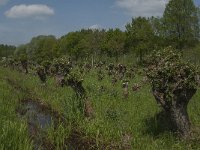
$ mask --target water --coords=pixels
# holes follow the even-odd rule
[[[55,149],[55,145],[52,145],[54,144],[48,142],[47,136],[47,132],[49,128],[54,127],[56,127],[58,122],[57,118],[51,113],[49,108],[37,102],[30,100],[26,100],[22,102],[19,110],[18,111],[19,116],[23,119],[26,119],[27,121],[28,127],[28,131],[30,136],[33,141],[33,149],[36,150],[48,150]],[[74,145],[74,140],[78,139],[77,138],[75,133],[75,136],[71,138],[71,139],[70,143],[66,144],[64,149],[75,150],[77,145]]]
[[[35,102],[31,102],[32,101],[25,103],[24,109],[25,107],[26,112],[24,116],[26,116],[28,120],[28,123],[31,124],[35,125],[40,128],[43,129],[50,127],[52,123],[52,116],[48,113],[41,109],[39,105]]]
[[[33,140],[33,144],[34,150],[44,149],[48,149],[48,145],[44,144],[45,136],[47,129],[53,125],[53,118],[49,110],[42,105],[37,102],[31,101],[25,101],[21,103],[21,106],[19,112],[20,117],[24,119],[27,119],[28,127],[28,131],[30,136]]]

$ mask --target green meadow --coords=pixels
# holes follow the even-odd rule
[[[38,102],[49,107],[52,115],[56,113],[63,117],[62,121],[57,121],[56,125],[52,123],[45,131],[41,131],[37,136],[37,138],[45,139],[45,144],[48,143],[50,149],[74,149],[70,148],[73,143],[85,145],[90,149],[167,149],[199,149],[200,145],[199,126],[200,128],[200,90],[195,94],[189,104],[188,111],[192,126],[192,138],[185,140],[179,139],[170,129],[170,125],[161,114],[161,110],[158,106],[152,94],[150,86],[148,83],[141,84],[141,88],[137,91],[132,91],[130,87],[128,98],[124,98],[123,94],[122,83],[117,82],[115,86],[112,85],[108,76],[105,77],[102,81],[98,81],[95,69],[91,70],[85,77],[83,84],[87,92],[88,97],[92,104],[94,113],[94,117],[90,119],[84,118],[78,107],[79,100],[77,98],[73,90],[69,87],[58,87],[55,82],[54,78],[49,77],[45,86],[41,84],[38,77],[31,73],[27,74],[22,73],[6,68],[0,68],[0,120],[0,147],[2,150],[7,149],[33,149],[35,141],[35,136],[30,134],[26,116],[21,118],[17,110],[21,107],[21,102],[27,99]],[[130,84],[141,83],[143,75],[138,73],[130,82]]]

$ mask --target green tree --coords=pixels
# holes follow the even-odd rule
[[[60,53],[65,55],[67,54],[76,60],[80,59],[78,58],[83,58],[92,57],[99,49],[101,35],[99,31],[95,30],[96,31],[92,30],[88,29],[89,30],[83,29],[82,30],[74,32],[71,32],[64,36],[59,39],[60,47]]]
[[[23,45],[19,45],[16,49],[14,53],[15,58],[16,57],[20,57],[20,55],[27,55],[27,45],[25,44]]]
[[[133,18],[131,23],[128,23],[126,26],[126,36],[127,34],[126,43],[126,48],[132,51],[136,54],[137,57],[139,57],[139,61],[140,63],[144,61],[143,60],[144,55],[148,54],[153,48],[154,50],[154,32],[151,24],[149,20],[150,19],[148,19],[144,17],[139,17],[137,18]]]
[[[192,46],[198,41],[199,35],[199,26],[198,9],[195,5],[193,1],[194,0],[170,0],[168,4],[166,6],[163,17],[165,33],[165,37],[166,37],[169,44],[181,50],[184,48]]]
[[[101,45],[102,52],[103,50],[105,54],[106,53],[109,57],[115,57],[117,62],[119,57],[119,56],[125,53],[124,44],[125,46],[125,41],[126,37],[124,32],[123,32],[119,29],[109,29],[106,33],[105,37]]]
[[[86,55],[85,50],[86,52],[88,42],[87,41],[85,37],[83,37],[87,35],[85,35],[79,31],[75,31],[77,32],[71,32],[66,35],[62,37],[61,36],[60,43],[60,50],[62,54],[67,54],[72,57],[76,60],[77,60],[81,57],[85,56]]]
[[[13,55],[13,54],[16,49],[16,47],[14,46],[8,45],[0,44],[0,57],[7,57],[11,55]]]
[[[55,47],[57,43],[57,39],[53,36],[51,35],[47,36],[41,35],[36,37],[33,37],[29,44],[28,42],[27,50],[27,54],[29,57],[31,59],[39,63],[40,63],[45,60],[51,60],[56,56],[57,52],[55,51]]]
[[[88,53],[90,56],[92,61],[91,61],[92,63],[92,67],[94,63],[97,59],[102,60],[103,51],[102,53],[101,49],[101,45],[105,37],[106,33],[106,31],[104,30],[100,30],[96,29],[94,30],[90,30],[92,31],[90,35],[88,36],[89,46],[89,53]]]
[[[169,45],[166,42],[164,33],[163,18],[153,17],[153,16],[150,18],[149,19],[154,35],[153,41],[154,40],[152,43],[154,43],[154,49],[159,49],[167,47]]]

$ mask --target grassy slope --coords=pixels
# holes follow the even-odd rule
[[[25,149],[27,150],[32,149],[32,145],[30,140],[28,137],[27,127],[26,123],[22,120],[19,119],[16,114],[16,109],[18,101],[18,98],[22,96],[20,93],[11,94],[13,93],[13,89],[9,86],[8,85],[5,79],[5,78],[9,72],[8,72],[4,70],[0,70],[0,148],[1,150],[6,149]]]
[[[22,99],[26,97],[33,97],[51,105],[56,110],[65,115],[65,117],[69,119],[69,122],[76,122],[82,130],[86,132],[88,136],[94,137],[97,143],[102,141],[110,141],[111,139],[119,143],[123,140],[123,135],[131,135],[132,138],[131,143],[133,149],[195,149],[200,148],[200,144],[199,137],[196,135],[193,140],[187,141],[180,141],[164,127],[167,123],[161,123],[156,115],[160,111],[150,91],[150,87],[147,85],[143,86],[141,90],[137,92],[130,91],[129,99],[124,99],[122,96],[122,89],[120,83],[113,87],[107,78],[100,82],[96,80],[96,73],[92,72],[86,76],[84,83],[84,87],[86,87],[89,97],[92,102],[95,112],[95,118],[89,121],[81,119],[80,113],[76,110],[77,106],[75,96],[72,90],[67,87],[61,88],[56,86],[53,79],[48,80],[47,86],[41,86],[38,78],[31,75],[26,75],[6,69],[0,68],[0,105],[0,113],[2,114],[0,117],[1,122],[0,127],[0,147],[15,149],[17,147],[28,147],[30,141],[27,136],[26,125],[24,121],[18,119],[15,113],[15,110],[17,106],[18,99]],[[188,108],[192,124],[200,128],[200,92],[198,91],[191,101]],[[68,136],[70,129],[66,129],[60,124],[60,128],[55,131],[49,130],[48,138],[56,144],[58,149],[63,147],[63,138]],[[27,96],[26,93],[18,91],[18,92],[9,86],[7,84],[4,78],[6,76],[10,79],[15,81],[19,85],[25,89],[29,89],[32,94]],[[136,77],[130,84],[140,82],[140,77]],[[105,92],[100,92],[99,89],[102,84],[106,88]],[[20,136],[21,141],[17,140]]]

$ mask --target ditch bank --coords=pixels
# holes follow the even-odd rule
[[[16,91],[24,93],[27,97],[19,101],[19,104],[16,110],[17,115],[22,119],[27,120],[27,126],[29,135],[32,140],[34,149],[37,150],[39,149],[44,150],[51,150],[56,149],[55,141],[50,141],[48,138],[48,129],[53,127],[54,131],[62,123],[67,129],[67,127],[71,128],[70,133],[66,133],[67,136],[63,139],[64,143],[62,149],[77,150],[81,149],[81,150],[112,149],[120,150],[124,149],[128,150],[132,148],[131,147],[130,139],[127,140],[127,136],[122,137],[122,142],[118,143],[113,141],[109,141],[105,142],[103,137],[97,140],[95,137],[88,136],[83,129],[79,128],[78,124],[71,122],[64,117],[64,115],[53,109],[49,104],[45,103],[40,99],[35,97],[34,91],[26,87],[21,86],[16,79],[6,78],[7,83]]]
[[[49,128],[54,128],[56,129],[58,125],[62,122],[64,122],[64,118],[56,112],[51,109],[46,105],[40,102],[29,99],[25,99],[20,101],[19,106],[16,111],[18,115],[21,119],[26,119],[27,123],[28,131],[29,135],[33,142],[33,146],[35,150],[40,149],[45,149],[51,150],[55,149],[55,145],[48,140],[47,136],[47,132]]]
[[[38,101],[30,99],[25,99],[20,101],[19,106],[16,111],[18,115],[21,119],[25,119],[27,122],[28,131],[29,135],[33,142],[33,144],[34,150],[42,149],[43,150],[52,150],[56,149],[56,145],[49,140],[48,141],[47,134],[48,128],[51,128],[56,129],[61,123],[65,125],[67,128],[67,122],[62,115],[58,114],[59,113],[53,110],[47,105]],[[69,134],[69,136],[64,139],[65,143],[64,141],[63,149],[76,150],[80,149],[83,150],[93,150],[98,149],[97,144],[95,138],[88,137],[81,129],[79,129],[77,125],[73,125]],[[106,146],[107,145],[103,145],[99,147],[105,148]]]

